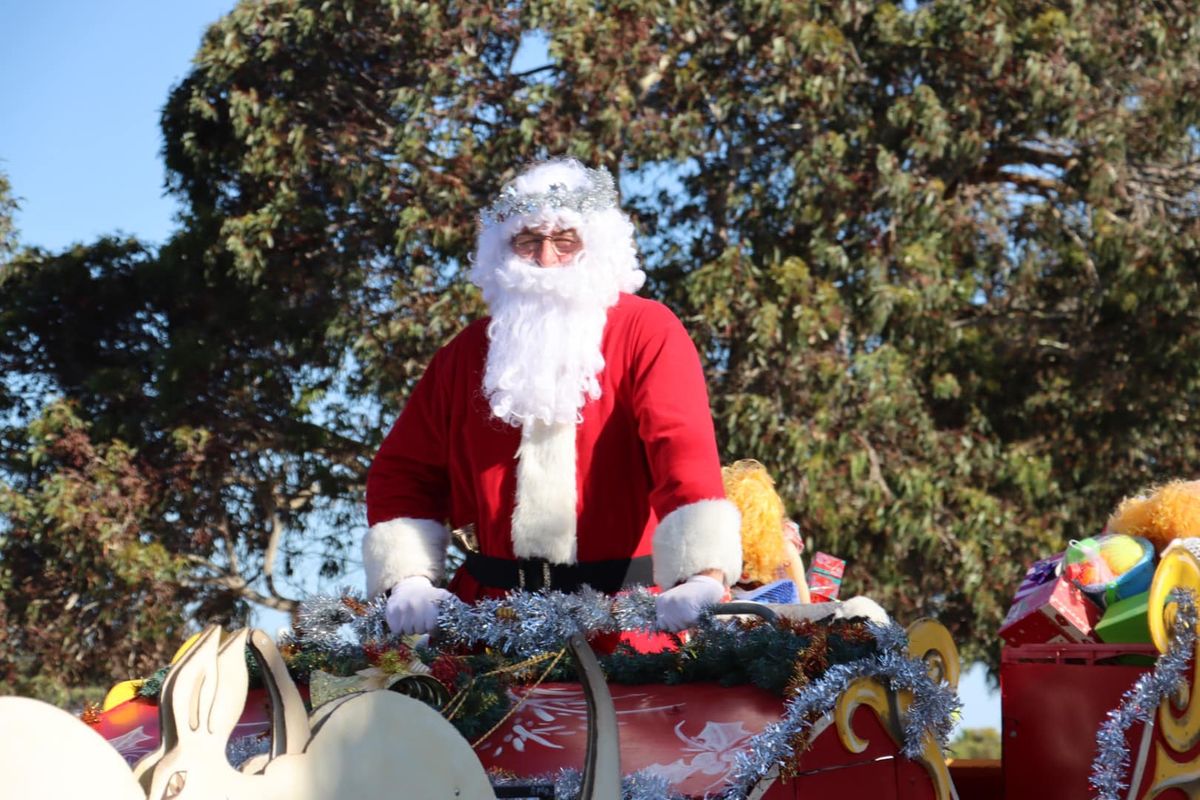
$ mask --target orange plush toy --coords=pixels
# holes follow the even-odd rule
[[[743,558],[741,583],[756,586],[787,578],[796,585],[799,602],[811,602],[801,555],[803,545],[795,529],[795,524],[786,518],[783,502],[774,489],[774,482],[762,464],[752,459],[744,459],[722,468],[722,475],[727,498],[737,506],[742,516],[741,531]]]
[[[1173,481],[1156,488],[1146,496],[1140,496],[1123,500],[1107,523],[1107,531],[1145,537],[1152,543],[1156,552],[1160,553],[1174,539],[1200,536],[1200,481]]]

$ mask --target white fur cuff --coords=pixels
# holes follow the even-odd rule
[[[654,533],[653,546],[654,581],[661,587],[667,589],[697,573],[710,569],[723,570],[727,586],[739,580],[742,570],[740,527],[740,513],[731,501],[720,499],[700,501],[682,506],[667,514],[659,523]]]
[[[371,527],[363,540],[363,561],[366,578],[368,597],[373,597],[386,591],[405,577],[424,575],[436,583],[442,579],[449,536],[446,526],[433,520],[401,517],[377,524]]]

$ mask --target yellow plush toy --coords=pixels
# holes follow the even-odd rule
[[[1123,500],[1107,523],[1107,531],[1145,537],[1150,541],[1159,554],[1172,541],[1179,538],[1200,536],[1200,481],[1173,481],[1152,490],[1144,495]]]
[[[744,459],[722,468],[722,477],[727,498],[737,506],[742,516],[741,531],[743,558],[741,582],[758,585],[769,583],[782,578],[789,578],[795,583],[800,601],[810,602],[809,594],[799,547],[792,540],[788,528],[791,523],[786,517],[783,502],[775,490],[774,482],[762,464],[752,459]]]

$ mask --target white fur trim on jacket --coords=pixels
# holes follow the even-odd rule
[[[433,520],[401,517],[376,524],[370,528],[363,540],[363,562],[366,575],[367,597],[373,597],[390,589],[403,578],[422,574],[436,583],[443,578],[449,535],[446,525]]]
[[[654,580],[660,587],[667,589],[697,573],[710,569],[718,569],[724,572],[726,585],[731,585],[739,579],[742,571],[742,559],[740,530],[741,520],[739,511],[733,503],[724,499],[701,500],[676,508],[660,521],[655,531],[653,541],[653,562]]]
[[[544,558],[554,563],[576,563],[577,492],[576,487],[576,426],[572,423],[545,424],[534,421],[523,426],[517,466],[516,501],[512,522],[512,537],[514,553],[518,558]]]

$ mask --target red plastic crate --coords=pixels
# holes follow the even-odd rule
[[[1150,662],[1158,655],[1153,645],[1053,644],[1002,648],[1000,673],[1002,720],[1004,797],[1010,800],[1027,800],[1044,797],[1059,800],[1089,800],[1096,795],[1088,782],[1096,750],[1096,734],[1107,713],[1118,706],[1122,696],[1152,664],[1126,663],[1132,659]],[[1136,726],[1126,736],[1132,748],[1141,737],[1141,726]]]

